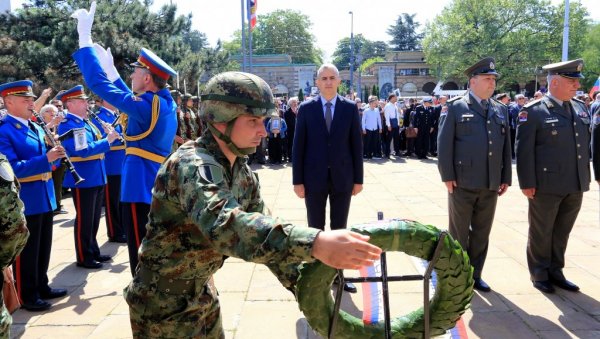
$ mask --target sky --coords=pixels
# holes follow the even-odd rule
[[[411,1],[401,0],[346,0],[342,1],[314,0],[258,0],[258,5],[257,13],[259,22],[261,14],[268,13],[278,9],[290,9],[307,15],[314,24],[310,30],[316,39],[316,46],[325,51],[324,60],[329,62],[332,54],[336,47],[339,40],[350,35],[351,25],[355,35],[362,34],[369,40],[389,42],[390,37],[386,32],[389,26],[393,24],[401,13],[416,13],[416,20],[423,26],[442,13],[443,9],[452,0],[415,0]],[[193,28],[205,33],[211,46],[215,46],[217,39],[230,40],[233,32],[241,27],[241,0],[154,0],[151,10],[157,11],[161,6],[170,2],[177,4],[179,14],[193,13]],[[600,0],[579,0],[587,8],[591,18],[596,22],[600,22]],[[11,0],[11,8],[19,7],[27,0]],[[555,4],[559,3],[564,0],[550,0]],[[349,11],[354,13],[350,16]],[[4,2],[10,0],[0,0]]]

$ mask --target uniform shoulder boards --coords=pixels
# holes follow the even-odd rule
[[[446,101],[448,102],[448,103],[456,101],[462,98],[462,96],[456,96],[452,98]]]
[[[574,97],[575,98],[570,99],[572,100],[579,103],[583,105],[585,105],[585,102],[579,99]]]
[[[529,108],[542,102],[542,99],[537,99],[532,101],[531,101],[527,103],[527,104],[522,107],[524,108]]]
[[[490,102],[494,104],[498,104],[505,107],[509,107],[508,106],[500,101],[499,101],[494,98],[490,98]]]

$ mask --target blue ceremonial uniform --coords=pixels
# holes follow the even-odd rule
[[[105,201],[105,219],[109,241],[114,242],[126,242],[126,238],[125,231],[122,224],[120,199],[121,195],[121,175],[123,164],[125,157],[125,146],[123,142],[117,139],[112,144],[109,152],[106,153],[105,162],[106,166],[107,182],[104,193]],[[97,113],[98,118],[105,122],[111,124],[118,118],[114,112],[102,106]],[[93,118],[93,122],[102,132],[103,137],[107,137],[100,122]],[[122,135],[122,125],[116,125],[114,129]]]
[[[62,144],[70,158],[78,174],[86,180],[77,185],[75,184],[72,176],[66,175],[64,179],[63,186],[69,188],[86,188],[106,185],[106,173],[104,157],[104,153],[109,151],[110,145],[107,139],[103,139],[100,131],[92,126],[91,122],[86,122],[82,119],[70,113],[68,113],[63,121],[58,127],[59,136],[73,129],[84,128],[86,133],[87,148],[77,151],[75,148],[75,141],[72,136],[65,139]]]
[[[127,115],[128,121],[126,132],[129,136],[138,135],[150,130],[153,100],[156,95],[159,103],[158,120],[151,133],[146,137],[138,141],[127,141],[127,148],[140,149],[158,156],[155,161],[127,152],[124,163],[122,175],[122,193],[121,202],[139,202],[150,204],[151,200],[151,192],[157,172],[164,158],[170,154],[177,127],[176,106],[168,90],[163,89],[155,93],[147,92],[137,96],[131,91],[121,79],[112,83],[108,80],[99,63],[95,51],[90,47],[80,49],[73,55],[80,69],[89,88],[96,94]]]
[[[125,157],[125,144],[117,138],[110,146],[110,151],[106,153],[105,158],[106,173],[108,176],[115,175],[121,175],[123,164]],[[113,112],[103,107],[101,107],[97,113],[97,116],[103,121],[112,124],[117,119],[117,115]],[[101,133],[104,139],[107,135],[103,129],[101,123],[92,118],[91,120]],[[122,129],[121,125],[116,125],[114,129],[122,135]]]
[[[44,132],[40,127],[33,123],[29,122],[29,127],[24,125],[19,121],[10,115],[6,115],[0,123],[0,153],[5,154],[19,180],[38,175],[44,175],[48,176],[47,181],[39,180],[25,182],[21,182],[20,198],[24,202],[25,208],[25,215],[33,215],[52,211],[56,208],[56,204],[53,183],[51,174],[52,170],[52,163],[48,162],[46,155],[47,149],[45,142],[43,142]]]
[[[121,185],[122,220],[127,232],[127,236],[131,273],[134,274],[138,259],[137,254],[139,246],[146,233],[145,228],[152,198],[151,193],[157,173],[161,164],[171,152],[171,148],[177,128],[176,105],[168,89],[164,88],[156,92],[145,92],[136,96],[120,78],[112,82],[107,77],[99,62],[95,50],[90,47],[84,47],[75,52],[73,56],[79,67],[88,86],[100,97],[127,115],[127,125],[124,137],[126,141],[126,155],[123,166]],[[155,55],[146,49],[143,49],[134,67],[142,67],[166,80],[171,75],[175,74],[173,70]]]

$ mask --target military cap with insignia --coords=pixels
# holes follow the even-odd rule
[[[470,78],[477,75],[495,75],[497,78],[500,74],[496,72],[495,67],[495,59],[491,57],[487,57],[480,60],[465,70],[464,73],[466,76]]]
[[[19,81],[11,82],[0,85],[0,97],[5,97],[11,95],[16,96],[27,97],[31,97],[36,98],[37,96],[33,93],[32,89],[32,85],[33,85],[32,81],[26,80],[21,80]]]
[[[423,98],[423,100],[424,104],[425,102],[429,103],[433,103],[433,98],[431,97],[427,97]]]
[[[60,100],[64,103],[69,100],[72,99],[87,99],[89,98],[85,93],[82,85],[78,85],[70,89],[60,93],[56,96],[56,100]]]
[[[570,78],[584,78],[581,72],[584,64],[582,59],[578,59],[574,60],[566,61],[546,65],[541,68],[549,73],[547,75],[559,75],[563,77]]]
[[[189,93],[184,93],[186,94],[183,94],[182,98],[185,102],[186,101],[192,98],[192,95]]]
[[[177,72],[171,68],[168,64],[155,54],[151,51],[145,48],[142,48],[139,56],[136,62],[132,63],[131,66],[148,69],[152,73],[156,75],[165,80],[168,80],[170,76],[174,76],[177,75]]]

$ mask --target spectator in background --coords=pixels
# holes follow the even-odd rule
[[[597,112],[600,111],[600,91],[595,91],[592,96],[594,98],[595,98],[594,102],[591,104],[590,109],[590,114],[592,115]]]
[[[510,104],[508,109],[509,115],[509,119],[511,138],[511,146],[512,158],[515,158],[515,147],[516,130],[518,123],[517,121],[519,112],[521,111],[525,103],[525,96],[522,94],[517,94],[514,98],[514,102]]]
[[[430,151],[431,156],[437,156],[437,142],[439,119],[442,113],[446,114],[448,109],[447,104],[447,97],[442,95],[438,100],[438,105],[435,106],[434,111],[433,131],[430,135],[430,145],[429,143],[430,148],[429,153]]]
[[[279,115],[279,111],[277,108],[276,111],[272,113],[271,117],[266,122],[266,130],[268,134],[268,152],[269,160],[270,164],[282,164],[282,141],[285,137],[285,133],[287,129],[286,121]]]
[[[400,153],[400,128],[402,124],[402,119],[401,114],[398,109],[396,104],[397,98],[395,94],[391,93],[388,97],[388,102],[384,108],[384,115],[389,139],[384,147],[384,157],[389,158],[391,154],[391,149],[390,140],[393,144],[394,152],[395,157],[399,157]]]
[[[373,158],[378,159],[380,158],[380,152],[379,146],[380,144],[379,137],[382,132],[382,127],[381,118],[377,104],[378,98],[375,96],[369,96],[368,100],[369,104],[368,108],[365,109],[362,116],[362,133],[366,136],[364,145],[366,152],[366,158],[369,159]]]
[[[534,94],[533,98],[534,100],[538,100],[542,98],[543,97],[543,93],[540,91],[536,91]]]
[[[508,106],[510,102],[510,98],[508,94],[506,93],[500,93],[495,96],[496,100],[507,106]]]
[[[291,97],[288,101],[287,107],[288,107],[284,114],[284,119],[286,123],[287,127],[286,138],[286,144],[288,161],[291,162],[293,155],[292,153],[293,143],[295,133],[296,117],[298,113],[298,108],[299,104],[298,97]]]
[[[62,214],[69,214],[62,206],[62,185],[66,169],[66,165],[61,161],[52,164],[52,176],[54,187],[54,192],[57,207],[53,211],[53,215]],[[56,106],[50,104],[42,107],[39,113],[44,120],[49,131],[53,133],[53,137],[57,136],[56,130],[57,126],[61,123],[65,116],[60,115]]]

